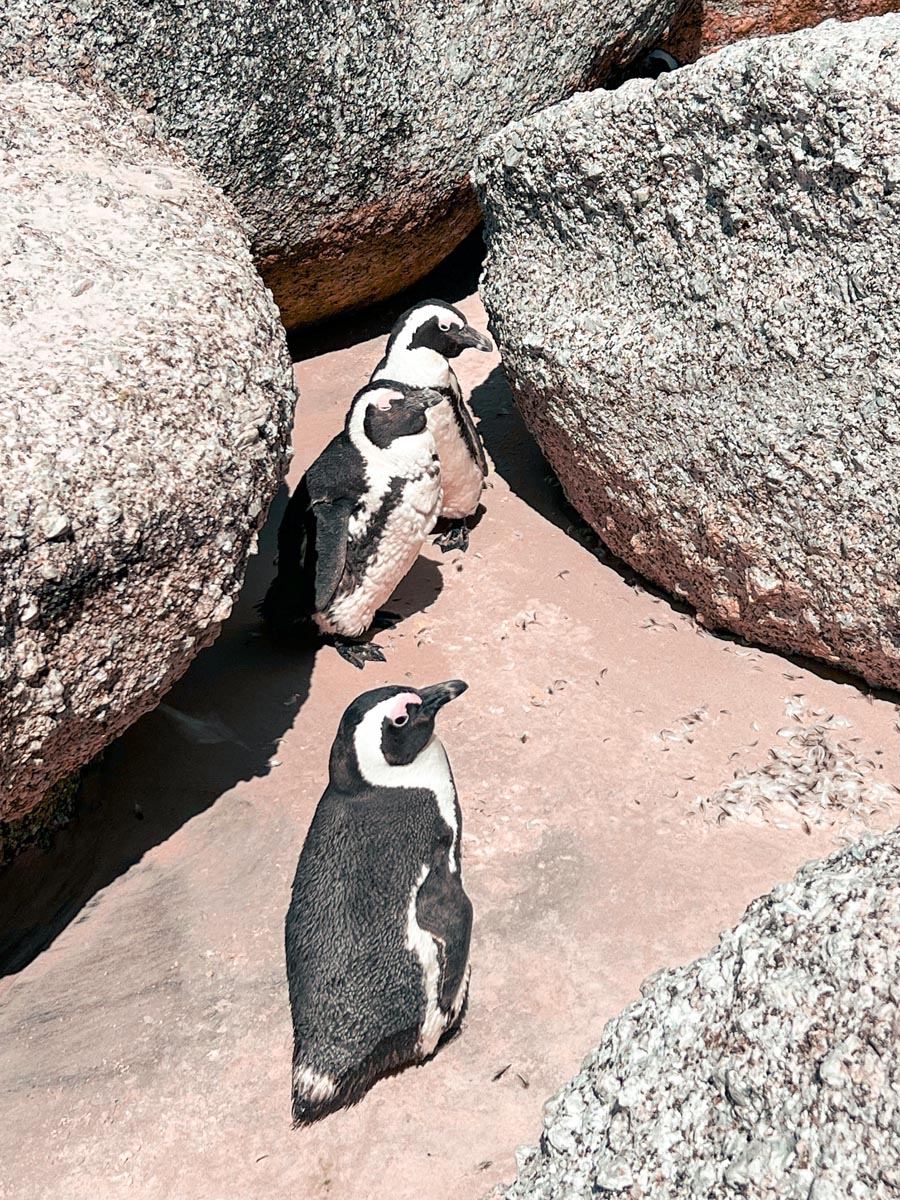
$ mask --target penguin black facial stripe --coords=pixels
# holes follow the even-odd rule
[[[385,758],[382,745],[384,719],[390,720],[397,709],[397,697],[392,697],[372,708],[356,728],[354,735],[354,747],[360,774],[367,783],[375,787],[394,788],[427,789],[434,794],[441,817],[451,831],[452,839],[450,851],[449,870],[454,873],[458,870],[459,855],[455,789],[447,755],[440,741],[433,735],[413,762],[401,765],[391,765]]]
[[[407,348],[416,331],[425,323],[435,317],[440,325],[463,327],[467,324],[464,314],[453,306],[439,301],[435,301],[418,305],[406,311],[397,321],[388,341],[382,365],[397,345]]]

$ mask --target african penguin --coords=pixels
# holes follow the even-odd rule
[[[373,373],[372,380],[387,378],[439,390],[448,402],[429,411],[428,424],[434,436],[441,467],[444,493],[441,515],[450,522],[449,528],[434,539],[444,552],[468,547],[467,518],[476,511],[488,471],[483,445],[449,360],[470,347],[485,351],[492,350],[492,341],[467,324],[463,314],[453,306],[440,301],[430,300],[416,305],[403,314],[394,325],[383,358]]]
[[[343,429],[311,465],[289,501],[278,532],[278,572],[259,608],[264,620],[277,632],[293,632],[312,622],[348,662],[361,669],[365,661],[385,661],[379,646],[355,641],[370,628],[378,610],[412,566],[439,515],[442,497],[440,465],[426,419],[427,410],[444,399],[434,390],[385,380],[365,386],[354,398]]]
[[[653,80],[657,79],[662,75],[679,69],[682,65],[674,56],[659,48],[654,48],[643,52],[626,64],[615,69],[609,76],[603,85],[605,90],[614,90],[628,80],[645,78]]]
[[[388,686],[363,693],[345,710],[330,755],[329,784],[316,809],[298,862],[285,924],[286,965],[293,1025],[292,1111],[295,1126],[313,1121],[360,1098],[375,1079],[393,1069],[430,1058],[441,1040],[459,1028],[467,996],[472,908],[461,881],[461,812],[447,755],[433,728],[437,710],[468,689],[465,681],[453,680],[423,688]]]

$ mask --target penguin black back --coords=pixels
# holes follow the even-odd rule
[[[294,1030],[293,1113],[295,1123],[307,1123],[360,1098],[372,1081],[388,1070],[429,1057],[440,1039],[458,1025],[467,989],[471,908],[460,879],[460,814],[449,763],[433,729],[436,710],[466,689],[464,683],[454,681],[415,691],[407,687],[379,688],[360,697],[345,712],[331,754],[329,785],[317,808],[299,860],[285,926],[285,952]]]

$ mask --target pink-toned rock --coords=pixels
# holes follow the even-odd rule
[[[900,15],[737,44],[653,82],[634,80],[613,91],[583,94],[504,130],[483,149],[479,164],[489,250],[482,290],[517,401],[573,503],[609,546],[639,571],[693,605],[707,623],[787,651],[820,657],[884,686],[900,687],[900,584],[897,573],[900,497],[891,449],[900,441],[900,378],[890,348],[900,337],[897,224],[900,213]]]
[[[531,0],[508,3],[456,0],[451,4],[405,0],[231,0],[226,5],[166,0],[96,0],[68,5],[55,0],[10,0],[0,23],[0,65],[103,86],[144,112],[160,136],[181,145],[203,176],[223,188],[249,226],[255,256],[289,326],[312,322],[391,295],[424,276],[479,224],[480,213],[467,173],[480,140],[504,126],[605,77],[611,67],[656,41],[677,7],[677,0]]]
[[[81,766],[155,703],[220,627],[240,586],[250,546],[286,464],[294,395],[284,336],[274,304],[253,270],[244,234],[229,203],[185,164],[136,129],[128,115],[44,82],[7,83],[0,92],[5,128],[0,150],[0,748],[0,821],[16,818],[32,809],[49,787]]]
[[[897,10],[897,0],[691,0],[673,21],[661,45],[683,62],[691,62],[724,46],[746,38],[768,36],[813,27],[828,19],[851,21],[871,16],[878,16]]]

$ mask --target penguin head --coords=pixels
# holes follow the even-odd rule
[[[387,449],[396,439],[420,434],[427,428],[426,411],[444,400],[443,394],[433,390],[387,380],[380,380],[366,386],[355,396],[348,418],[348,427],[360,423],[367,439],[380,449]]]
[[[369,691],[356,698],[344,713],[331,751],[330,772],[332,783],[339,787],[348,788],[361,781],[391,785],[393,768],[411,767],[435,741],[434,727],[436,714],[441,707],[467,690],[468,684],[461,680],[451,680],[415,690],[408,686],[388,686]]]
[[[661,75],[680,69],[681,63],[673,56],[659,47],[643,52],[626,64],[613,71],[603,85],[606,90],[613,90],[629,80],[646,78],[656,81]]]
[[[468,324],[464,315],[454,306],[438,300],[429,300],[416,305],[401,316],[393,328],[388,346],[388,357],[395,348],[405,351],[424,349],[433,351],[448,359],[456,357],[466,348],[473,348],[487,352],[493,348],[490,339]]]

